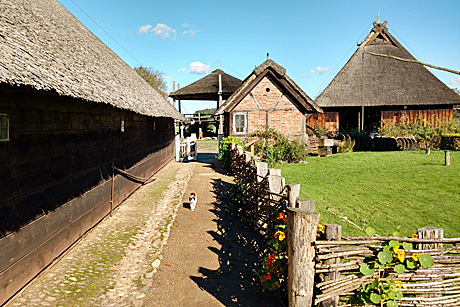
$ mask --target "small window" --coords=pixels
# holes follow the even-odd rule
[[[245,134],[246,132],[246,124],[247,126],[246,119],[246,114],[244,113],[235,113],[233,117],[233,129],[235,134]]]
[[[0,140],[9,140],[9,122],[8,115],[6,114],[0,114]]]

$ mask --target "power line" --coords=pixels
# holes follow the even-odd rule
[[[143,66],[141,62],[125,48],[113,37],[106,31],[90,16],[79,6],[72,0],[69,0],[79,9],[93,22],[107,35],[117,44],[127,53],[136,61],[141,65],[139,66]]]

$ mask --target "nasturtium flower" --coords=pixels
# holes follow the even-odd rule
[[[397,256],[397,258],[398,258],[400,262],[404,262],[405,257],[403,256],[405,256],[405,252],[404,251],[400,251]]]
[[[412,253],[412,258],[414,261],[418,261],[419,257],[420,256],[416,253],[414,253],[413,255]]]
[[[286,237],[284,232],[280,232],[279,237],[278,236],[279,241],[283,241],[285,238]]]
[[[284,219],[285,216],[283,212],[280,212],[278,218],[276,219],[281,220],[279,219]]]
[[[272,277],[270,273],[265,274],[267,275],[263,275],[264,279],[264,283],[265,282],[271,279],[271,277]]]
[[[402,288],[402,282],[400,281],[396,281],[396,288]]]
[[[318,224],[318,231],[324,233],[325,231],[325,225],[323,224]]]
[[[399,246],[395,246],[397,245],[393,246],[393,251],[396,255],[399,251]]]
[[[413,233],[412,238],[416,239],[414,238],[418,238],[418,234],[414,234]]]

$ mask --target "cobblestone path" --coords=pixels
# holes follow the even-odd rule
[[[167,239],[178,208],[181,203],[188,182],[195,166],[194,163],[183,163],[171,162],[154,176],[158,179],[140,188],[114,212],[113,216],[107,218],[89,232],[78,244],[14,298],[7,306],[142,306],[144,299],[149,292],[154,274],[160,264],[162,248]]]

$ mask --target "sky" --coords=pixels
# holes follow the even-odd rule
[[[460,71],[460,0],[398,0],[384,1],[345,0],[241,1],[141,0],[57,0],[74,16],[131,67],[142,66],[162,71],[169,88],[173,91],[173,81],[183,87],[203,77],[219,67],[228,74],[243,80],[259,65],[267,59],[267,52],[271,59],[285,68],[288,76],[293,79],[313,100],[319,95],[355,52],[358,44],[365,39],[380,14],[380,22],[387,21],[387,27],[392,35],[419,61],[442,67]],[[460,75],[429,68],[431,72],[449,87],[460,88]],[[209,107],[216,107],[216,102],[183,102],[182,113],[189,113]]]

